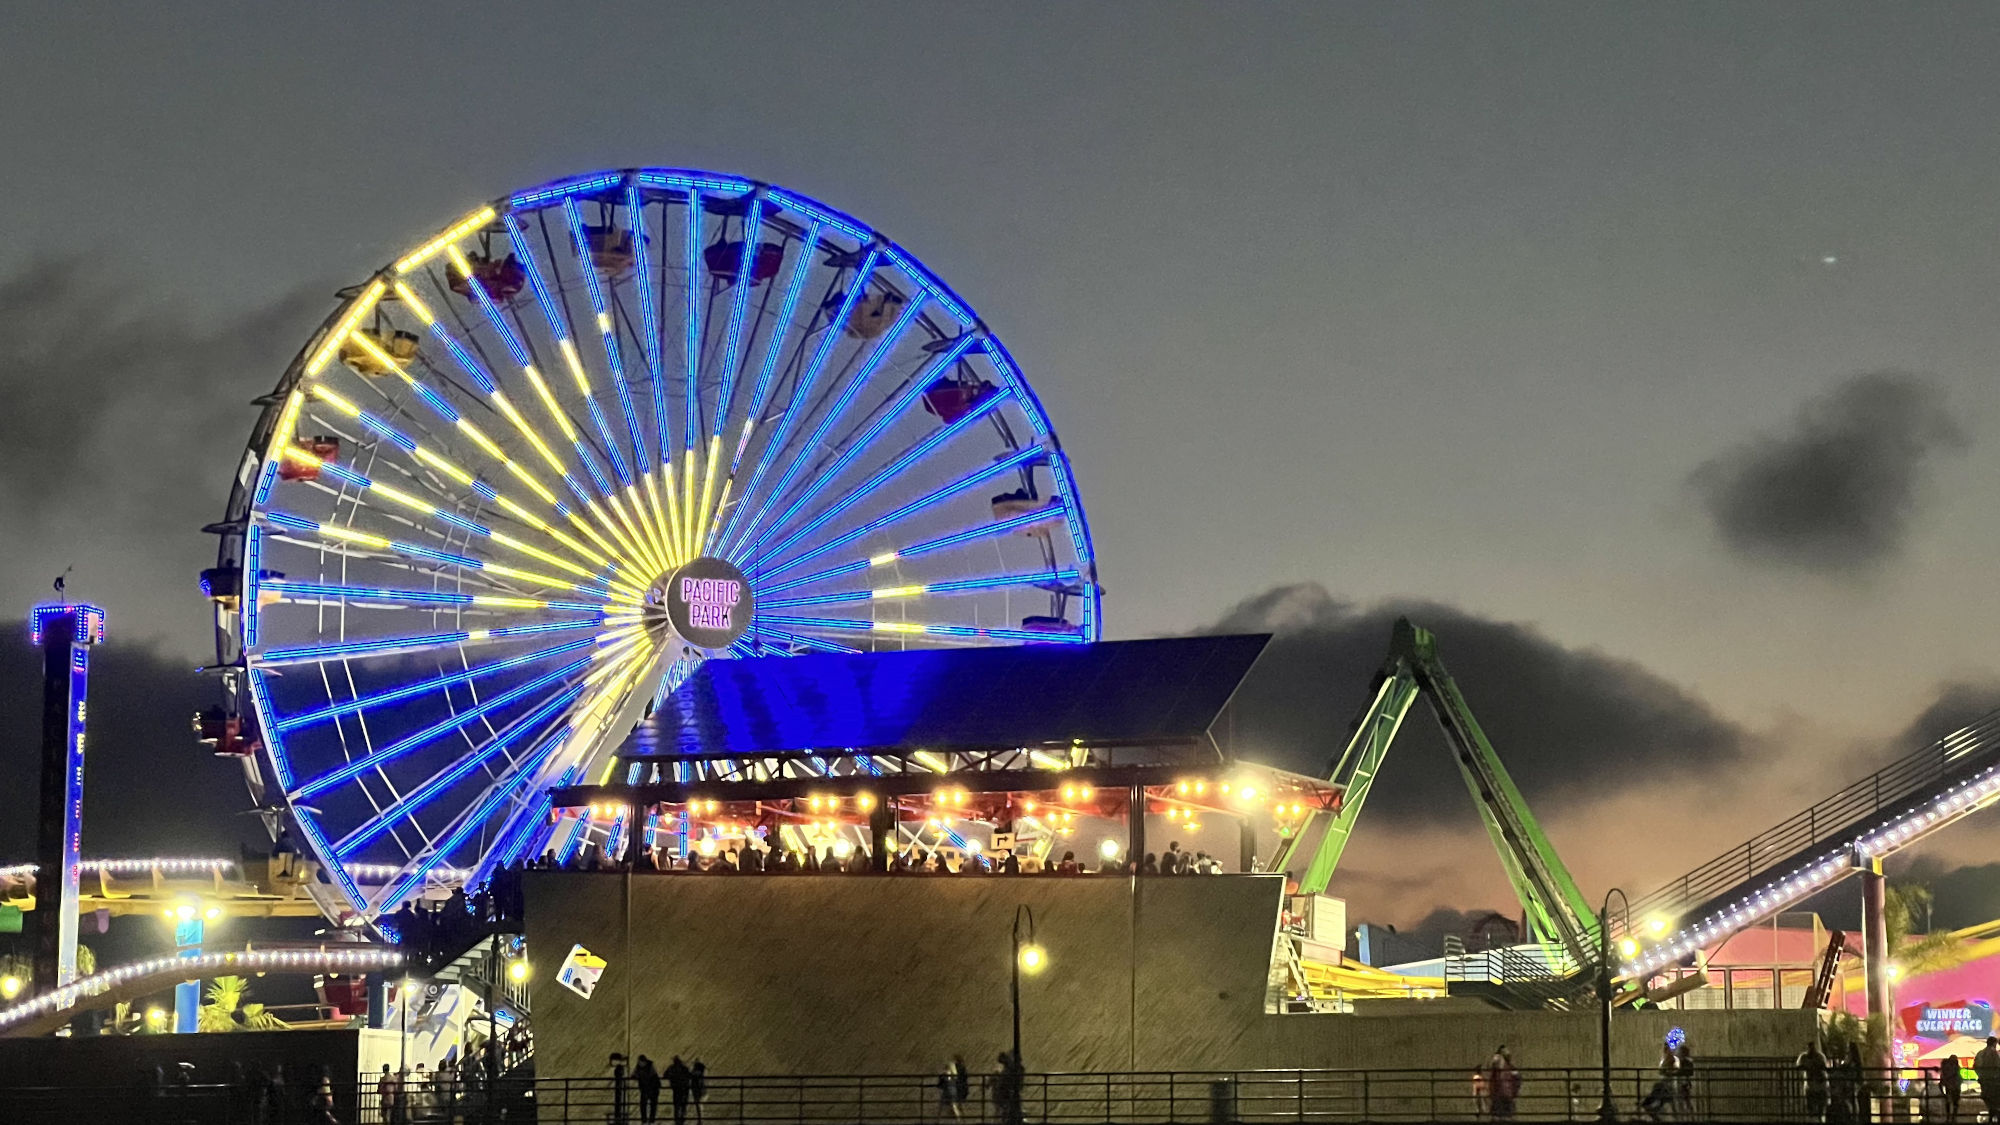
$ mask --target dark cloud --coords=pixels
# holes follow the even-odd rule
[[[238,841],[269,845],[256,818],[245,814],[251,803],[239,767],[196,744],[189,726],[194,711],[216,700],[215,682],[196,673],[191,663],[115,639],[92,653],[83,848],[86,856],[128,856],[157,854],[234,856]],[[40,654],[17,633],[0,644],[0,712],[13,720],[0,725],[0,793],[6,796],[6,815],[0,817],[0,864],[32,860],[37,815],[41,692]]]
[[[1860,573],[1894,556],[1904,544],[1934,457],[1968,446],[1969,436],[1947,409],[1943,388],[1929,378],[1898,372],[1875,372],[1854,377],[1805,404],[1788,428],[1758,435],[1698,465],[1687,480],[1725,543],[1738,554],[1766,563],[1828,574]]]
[[[1947,684],[1941,688],[1936,699],[1917,716],[1894,740],[1894,745],[1906,752],[1919,749],[1959,730],[2000,708],[2000,682],[1987,681],[1978,683],[1962,682]]]
[[[180,651],[195,652],[207,641],[193,574],[213,559],[214,541],[198,529],[221,514],[230,480],[257,412],[249,400],[272,389],[285,365],[333,302],[324,292],[294,294],[233,318],[209,322],[119,281],[85,260],[45,260],[0,281],[0,416],[0,514],[19,535],[0,570],[0,585],[22,600],[46,591],[49,578],[74,563],[76,590],[109,603],[115,625],[128,635],[168,636]]]
[[[1337,601],[1315,583],[1276,588],[1241,602],[1214,624],[1212,632],[1274,632],[1271,644],[1232,703],[1229,729],[1238,753],[1322,776],[1344,745],[1377,668],[1387,654],[1393,621],[1403,615],[1438,634],[1440,655],[1522,792],[1538,811],[1551,811],[1594,794],[1735,763],[1747,748],[1749,736],[1692,696],[1634,663],[1596,651],[1567,648],[1525,625],[1493,621],[1444,605],[1422,601],[1393,602],[1361,608]],[[1472,816],[1467,794],[1425,703],[1415,706],[1367,801],[1369,815],[1403,819],[1453,819]]]

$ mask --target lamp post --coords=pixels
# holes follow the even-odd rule
[[[1032,975],[1039,972],[1046,964],[1046,954],[1035,942],[1035,924],[1032,910],[1027,904],[1019,904],[1014,915],[1012,931],[1012,959],[1011,996],[1012,1018],[1012,1053],[1016,1069],[1025,1069],[1022,1058],[1021,1029],[1020,981],[1023,970]],[[1024,915],[1027,922],[1026,942],[1023,941],[1022,922]]]
[[[1596,985],[1599,1009],[1601,1101],[1597,1111],[1597,1120],[1609,1122],[1617,1119],[1613,1100],[1611,1070],[1611,1030],[1613,999],[1613,986],[1611,930],[1611,898],[1615,894],[1623,904],[1626,928],[1630,929],[1629,900],[1622,889],[1614,887],[1607,890],[1599,917],[1600,943],[1600,958]]]

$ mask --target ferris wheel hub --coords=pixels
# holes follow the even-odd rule
[[[645,618],[649,627],[666,627],[693,648],[709,651],[724,651],[747,631],[755,609],[755,598],[748,580],[737,567],[722,559],[704,556],[693,559],[656,580],[647,590]]]

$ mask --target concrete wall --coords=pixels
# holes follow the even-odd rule
[[[553,1076],[601,1074],[609,1052],[702,1058],[717,1074],[931,1073],[956,1052],[983,1071],[1010,1042],[1010,929],[1017,905],[1031,907],[1050,966],[1022,983],[1024,1055],[1037,1071],[1244,1069],[1276,1067],[1472,1067],[1505,1042],[1523,1067],[1596,1065],[1596,1021],[1589,1015],[1450,1010],[1344,1015],[1266,1015],[1265,992],[1282,885],[1277,875],[1145,879],[1025,877],[707,876],[533,871],[525,879],[538,1073]],[[1621,1014],[1614,1033],[1618,1066],[1651,1066],[1668,1025],[1680,1024],[1704,1057],[1794,1056],[1814,1032],[1810,1012]],[[574,943],[608,960],[603,979],[587,1002],[556,982],[556,970]]]

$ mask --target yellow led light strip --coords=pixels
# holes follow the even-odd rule
[[[586,567],[580,566],[500,533],[489,531],[486,537],[498,544],[530,556],[583,578],[595,580],[598,576],[596,572]],[[421,498],[384,483],[370,480],[366,490],[392,502],[443,522],[442,510]],[[294,446],[286,448],[286,456],[303,464],[318,467],[326,465],[324,461],[310,453]],[[323,397],[324,392],[316,388],[316,393]],[[568,586],[567,582],[557,580],[558,584]]]
[[[316,375],[325,368],[342,344],[359,324],[375,307],[388,288],[380,278],[372,282],[354,302],[312,356],[305,367],[305,374]]]
[[[593,597],[601,597],[600,591],[574,584],[561,578],[508,567],[482,560],[477,572],[535,582],[541,585],[570,590]],[[315,524],[318,533],[330,539],[362,545],[381,550],[394,550],[393,542],[382,536],[358,531],[322,521]]]
[[[396,263],[395,269],[398,274],[406,274],[424,264],[448,246],[496,219],[496,211],[490,206],[484,206],[424,244]]]
[[[461,417],[455,424],[484,452],[499,463],[552,507],[558,507],[555,495],[528,471],[505,454],[496,443],[473,424]],[[605,554],[594,554],[571,539],[556,532],[545,522],[526,515],[525,510],[510,500],[495,500],[508,511],[524,518],[595,565],[604,566],[614,565],[609,556],[620,555],[619,551],[606,542],[597,540]],[[419,382],[387,353],[364,337],[355,337],[361,348],[413,387]],[[416,456],[470,484],[470,474],[419,446]],[[324,386],[314,384],[314,394],[352,415],[358,415],[358,408]],[[420,315],[428,319],[428,310],[416,305]],[[399,294],[407,289],[399,284]]]

